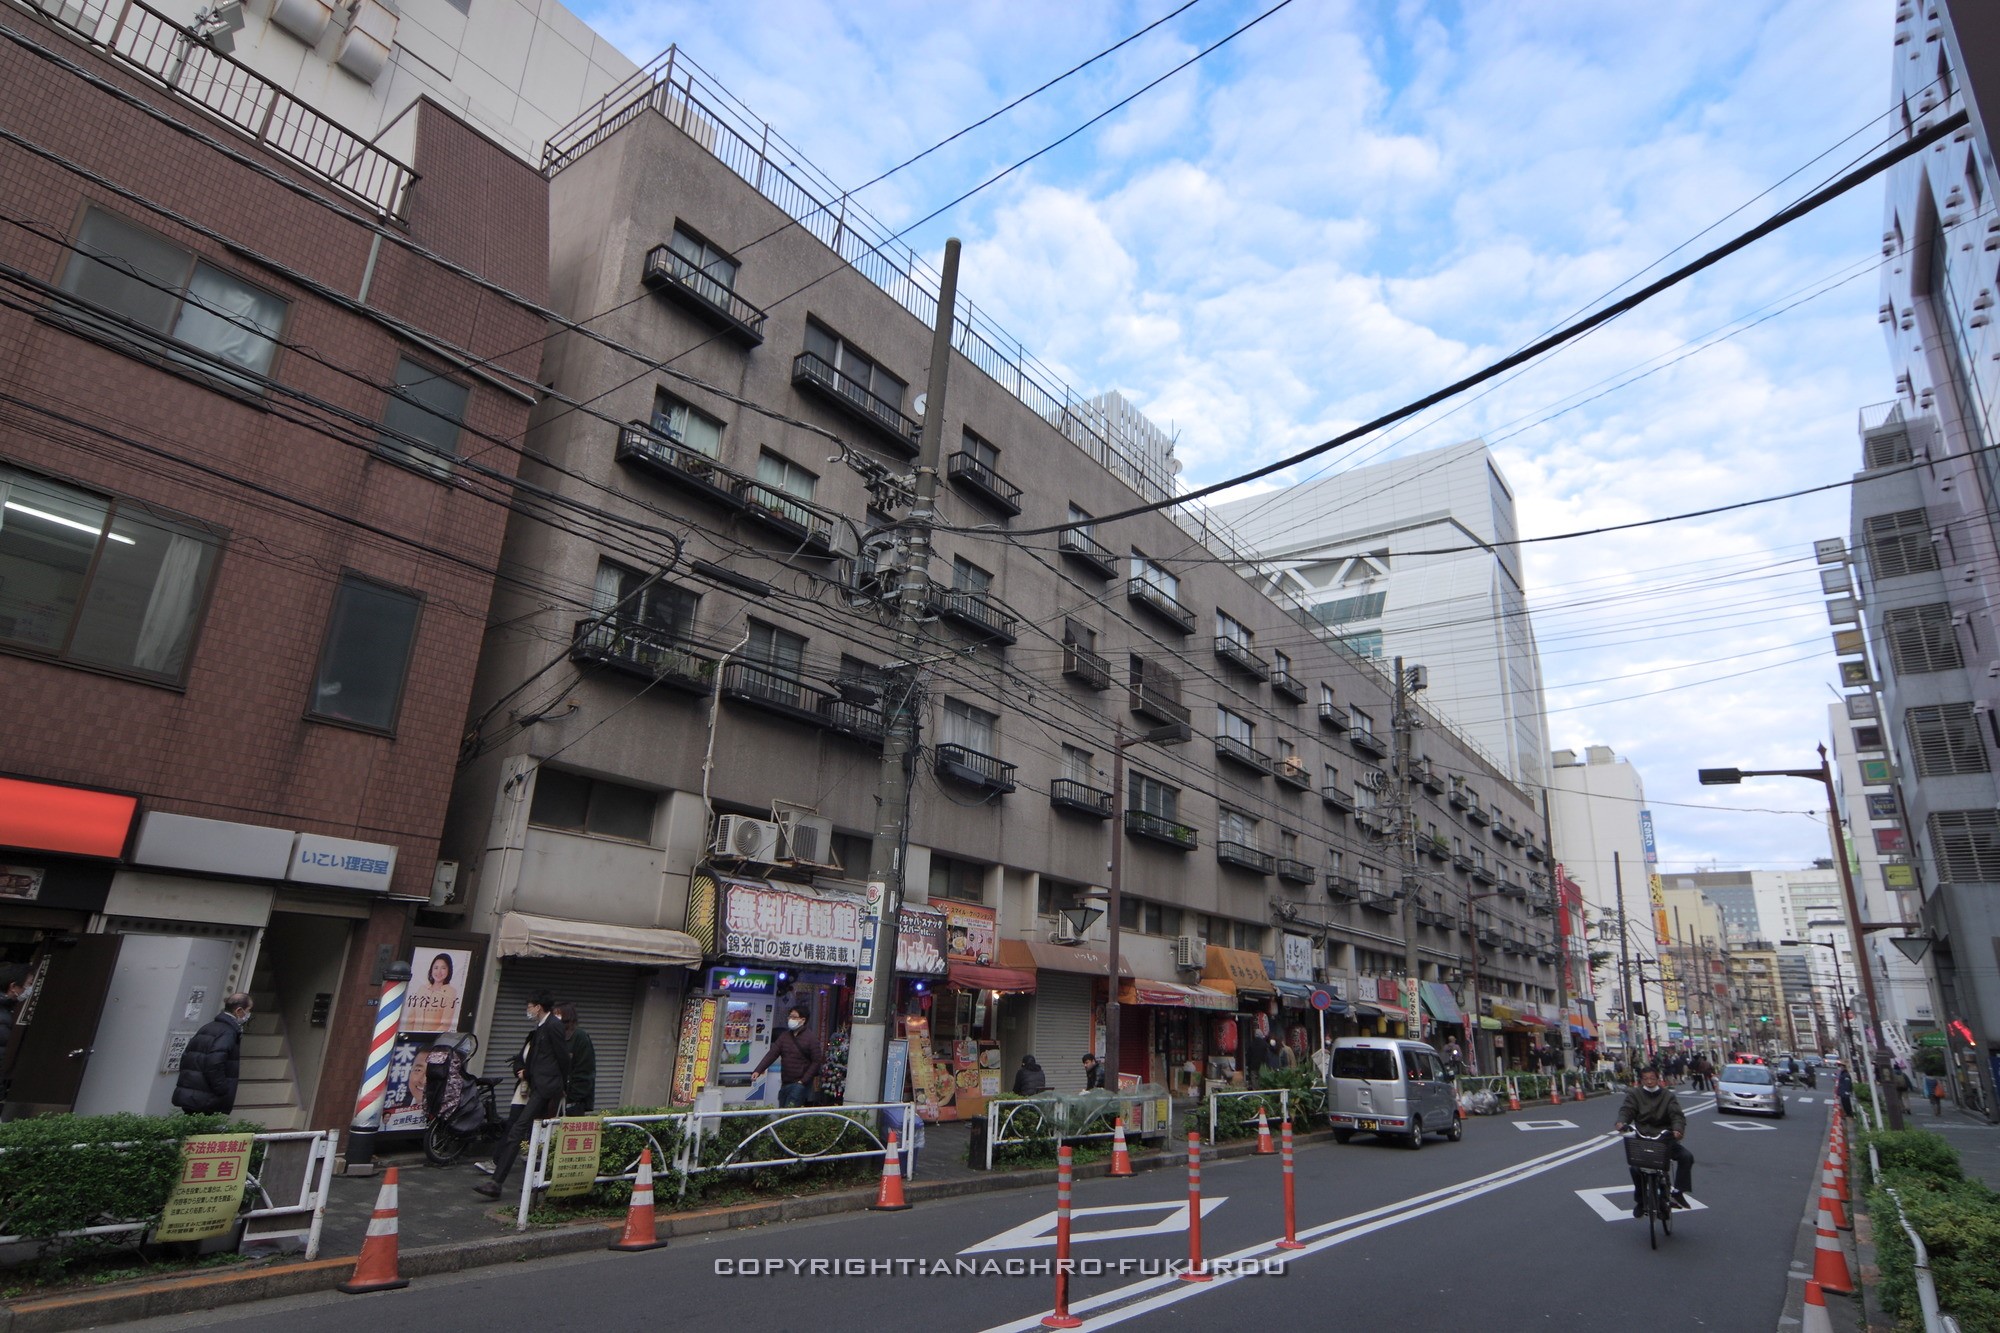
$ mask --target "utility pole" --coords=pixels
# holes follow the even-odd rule
[[[1631,1056],[1632,1014],[1633,994],[1632,990],[1629,942],[1622,882],[1622,865],[1620,853],[1614,849],[1614,885],[1618,906],[1618,929],[1620,948],[1620,976],[1623,1001],[1621,1017],[1621,1036],[1629,1063]]]
[[[1404,660],[1399,654],[1394,661],[1394,698],[1392,715],[1394,769],[1398,806],[1396,840],[1398,845],[1402,888],[1401,916],[1405,948],[1404,968],[1407,980],[1405,999],[1410,1015],[1407,1033],[1413,1039],[1421,1039],[1423,1027],[1416,907],[1418,893],[1416,827],[1411,766],[1412,719]]]
[[[848,1066],[843,1100],[864,1103],[882,1102],[888,1026],[894,1007],[895,967],[899,909],[903,900],[911,779],[918,752],[918,662],[922,652],[919,628],[928,598],[931,532],[935,519],[960,246],[956,237],[946,243],[933,337],[913,501],[898,550],[895,632],[897,660],[890,664],[890,681],[884,692],[884,742],[878,779],[877,818],[870,858],[868,904],[864,917],[862,951],[852,1006]]]
[[[1553,855],[1552,822],[1548,789],[1544,788],[1542,794],[1542,811],[1547,858],[1551,912],[1557,949],[1557,980],[1562,1069],[1573,1068],[1575,1046],[1569,1009],[1570,1001],[1569,974],[1571,955],[1568,941],[1566,904]]]

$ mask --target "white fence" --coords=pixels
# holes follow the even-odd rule
[[[993,1170],[998,1148],[1050,1141],[1056,1144],[1112,1140],[1120,1117],[1126,1120],[1128,1138],[1167,1132],[1172,1121],[1172,1102],[1168,1094],[1099,1090],[1091,1094],[990,1100],[987,1105],[986,1170]],[[1146,1107],[1165,1103],[1165,1112],[1148,1119]]]
[[[1290,1119],[1290,1090],[1281,1088],[1272,1090],[1212,1091],[1209,1096],[1208,1141],[1212,1145],[1217,1142],[1218,1113],[1221,1103],[1228,1100],[1251,1099],[1263,1099],[1267,1103],[1273,1092],[1278,1096],[1280,1122]]]

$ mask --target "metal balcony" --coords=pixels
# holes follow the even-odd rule
[[[1310,886],[1317,882],[1318,874],[1315,867],[1305,862],[1293,858],[1279,857],[1276,862],[1276,872],[1279,879],[1289,883]]]
[[[1387,893],[1369,890],[1363,890],[1359,895],[1359,903],[1366,909],[1390,915],[1399,909],[1395,898]]]
[[[692,694],[708,695],[714,683],[716,661],[691,651],[681,639],[658,628],[592,616],[575,623],[570,657],[575,661],[599,665]]]
[[[1066,528],[1058,535],[1058,549],[1061,554],[1074,558],[1107,579],[1117,575],[1117,560],[1110,550],[1097,541],[1090,533],[1078,528]]]
[[[1490,817],[1486,809],[1474,798],[1467,806],[1465,811],[1467,819],[1475,825],[1483,825],[1487,823]]]
[[[1324,785],[1318,790],[1323,804],[1339,813],[1350,814],[1354,813],[1356,807],[1352,794],[1345,789],[1335,785]]]
[[[1251,743],[1232,736],[1216,736],[1215,746],[1217,755],[1221,759],[1233,762],[1244,768],[1267,775],[1273,771],[1273,762],[1269,756],[1258,750]]]
[[[1449,845],[1440,838],[1424,838],[1419,841],[1419,851],[1428,856],[1434,861],[1442,863],[1450,859],[1451,855]]]
[[[1021,491],[969,452],[957,451],[947,459],[947,475],[953,481],[962,485],[993,507],[1013,517],[1021,512]]]
[[[1443,793],[1445,783],[1428,757],[1418,757],[1411,762],[1410,773],[1413,780],[1434,795]]]
[[[1128,696],[1129,706],[1132,712],[1171,725],[1191,726],[1191,711],[1159,689],[1135,684],[1129,687]]]
[[[832,524],[789,494],[775,487],[745,478],[737,482],[734,489],[744,505],[744,516],[803,549],[818,554],[830,554],[833,540]]]
[[[1454,923],[1452,916],[1445,912],[1428,908],[1419,908],[1416,912],[1418,923],[1436,928],[1448,930]]]
[[[850,416],[874,428],[880,437],[906,456],[914,457],[919,449],[921,426],[902,412],[898,405],[885,401],[813,352],[802,352],[794,360],[793,383]]]
[[[683,444],[645,422],[635,421],[621,428],[615,454],[615,460],[686,491],[697,498],[735,512],[744,508],[744,502],[735,489],[743,480],[704,453]]]
[[[1473,862],[1469,855],[1461,853],[1454,853],[1451,858],[1454,869],[1463,872],[1470,872],[1473,868]]]
[[[726,664],[719,679],[722,697],[817,728],[827,724],[826,707],[834,695],[806,684],[785,672],[756,662],[737,660]]]
[[[1454,808],[1464,810],[1471,804],[1473,799],[1470,793],[1465,788],[1458,786],[1453,786],[1448,797],[1449,804]]]
[[[1113,814],[1112,794],[1072,779],[1058,778],[1050,782],[1050,803],[1053,808],[1083,814],[1095,819],[1108,820]]]
[[[1247,844],[1230,840],[1219,840],[1216,844],[1216,856],[1219,863],[1251,871],[1263,875],[1271,875],[1275,868],[1275,856]]]
[[[1350,744],[1355,751],[1377,758],[1385,756],[1388,752],[1388,746],[1371,731],[1357,729],[1350,732],[1348,739]]]
[[[1002,609],[984,593],[933,585],[927,602],[936,614],[979,637],[991,642],[1010,646],[1017,641],[1017,618]]]
[[[1530,862],[1539,863],[1545,859],[1545,854],[1541,846],[1529,841],[1525,846],[1525,856]]]
[[[1294,757],[1279,758],[1273,766],[1273,774],[1278,781],[1297,790],[1305,791],[1311,790],[1312,784],[1310,776],[1304,764]]]
[[[1107,659],[1092,651],[1073,643],[1064,643],[1062,674],[1092,690],[1106,690],[1114,683],[1111,665]]]
[[[1125,829],[1128,835],[1156,841],[1182,851],[1189,851],[1198,848],[1198,835],[1194,828],[1142,810],[1128,809],[1125,813]]]
[[[1476,883],[1487,886],[1491,886],[1496,882],[1495,877],[1491,869],[1475,862],[1470,872],[1471,879]]]
[[[1196,615],[1172,595],[1144,578],[1134,577],[1128,580],[1128,600],[1179,630],[1182,634],[1192,633],[1196,626]]]
[[[1274,667],[1270,677],[1270,683],[1274,694],[1282,695],[1294,703],[1304,704],[1308,698],[1306,686],[1283,667]]]
[[[1322,724],[1337,732],[1348,731],[1352,725],[1351,716],[1346,708],[1335,703],[1323,702],[1319,705],[1319,718]]]
[[[956,744],[939,744],[935,751],[935,773],[967,785],[994,793],[1003,794],[1016,790],[1015,765]]]
[[[1261,681],[1267,679],[1270,673],[1270,662],[1241,641],[1225,636],[1218,636],[1214,643],[1214,653],[1219,660],[1234,666],[1256,679]]]
[[[883,744],[886,733],[886,722],[880,707],[857,703],[833,694],[827,698],[821,710],[827,730],[879,749]]]
[[[765,313],[736,294],[733,290],[663,243],[647,253],[641,280],[656,290],[716,320],[725,331],[748,346],[760,345],[764,338]]]
[[[1345,901],[1350,902],[1358,900],[1361,891],[1359,881],[1354,877],[1330,872],[1326,877],[1326,887],[1329,898],[1335,901]]]

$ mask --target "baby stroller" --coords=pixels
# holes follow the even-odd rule
[[[497,1080],[470,1074],[466,1066],[479,1047],[476,1036],[470,1033],[443,1033],[425,1052],[426,1074],[424,1090],[426,1129],[424,1144],[425,1159],[434,1166],[450,1166],[478,1141],[495,1139],[506,1127],[498,1112],[494,1090]]]

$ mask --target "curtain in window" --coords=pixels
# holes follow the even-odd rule
[[[258,374],[268,370],[275,348],[275,337],[285,308],[282,302],[248,287],[214,269],[198,264],[188,287],[188,297],[174,331],[178,339]]]

